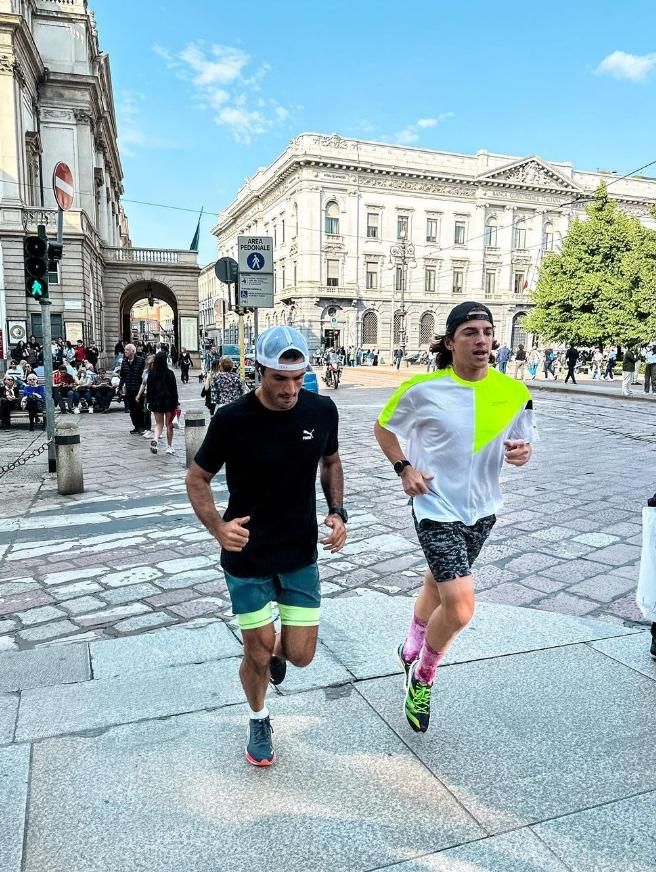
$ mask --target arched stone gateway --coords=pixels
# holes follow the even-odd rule
[[[147,300],[149,295],[169,305],[174,312],[173,323],[174,343],[178,349],[184,347],[197,358],[199,347],[198,322],[198,280],[199,270],[196,252],[188,251],[125,248],[113,249],[105,264],[103,325],[105,351],[111,352],[117,340],[131,338],[130,311],[135,304],[142,300]]]
[[[170,306],[173,312],[173,344],[180,349],[179,321],[177,300],[174,293],[165,285],[156,281],[145,281],[141,280],[130,286],[122,293],[119,304],[119,336],[125,342],[132,340],[131,311],[134,306],[141,301],[151,299],[163,302]]]

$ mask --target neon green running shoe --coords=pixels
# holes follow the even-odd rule
[[[407,692],[404,704],[404,710],[407,721],[415,732],[426,732],[429,726],[431,697],[432,686],[424,684],[414,677],[417,665],[417,660],[411,664],[409,671]]]

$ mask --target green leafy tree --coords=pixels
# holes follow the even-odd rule
[[[547,340],[560,342],[573,341],[580,344],[599,345],[619,343],[625,345],[653,339],[656,335],[656,232],[643,226],[638,219],[627,214],[608,196],[606,187],[603,183],[596,191],[594,201],[586,208],[587,218],[575,220],[570,227],[560,253],[549,254],[543,261],[533,298],[535,306],[525,321],[525,328]]]

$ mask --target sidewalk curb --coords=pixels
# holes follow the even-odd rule
[[[545,391],[569,395],[578,395],[593,396],[620,400],[637,401],[651,403],[656,402],[656,394],[646,395],[643,390],[637,391],[628,397],[623,396],[620,391],[602,390],[595,390],[586,386],[574,386],[570,387],[560,386],[550,383],[524,382],[531,391]]]

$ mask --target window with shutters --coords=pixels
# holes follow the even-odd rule
[[[325,216],[325,232],[329,235],[339,235],[339,208],[337,202],[331,201],[326,205]]]
[[[367,238],[371,238],[374,239],[379,238],[380,220],[380,215],[375,212],[369,212],[367,215]]]
[[[368,262],[366,265],[366,289],[377,289],[378,285],[378,264],[374,262]]]
[[[526,249],[526,223],[524,219],[520,219],[515,223],[514,230],[514,249]]]
[[[422,315],[420,323],[419,345],[428,344],[433,340],[435,332],[435,323],[434,314],[427,312]]]
[[[394,315],[393,340],[394,345],[397,346],[401,343],[402,339],[403,316],[401,312],[397,310]]]
[[[426,235],[426,241],[434,243],[437,242],[438,234],[438,218],[427,218]]]
[[[327,262],[327,286],[339,286],[339,260],[329,259]]]
[[[377,345],[378,340],[377,336],[378,320],[376,313],[370,311],[365,313],[362,320],[362,345]]]
[[[497,246],[498,223],[496,217],[489,217],[486,223],[485,232],[485,246],[488,247],[496,248]]]
[[[436,271],[435,267],[426,267],[425,272],[425,288],[426,292],[434,293],[436,290]]]

